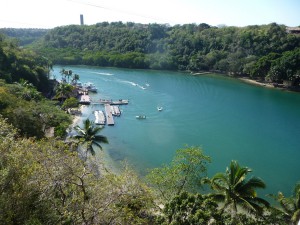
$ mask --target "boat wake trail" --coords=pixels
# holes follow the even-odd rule
[[[101,72],[92,72],[90,73],[101,75],[108,76],[112,76],[115,74]]]
[[[145,89],[147,88],[143,86],[131,81],[117,79],[118,82],[122,83],[127,84],[138,87],[139,88],[144,90]]]

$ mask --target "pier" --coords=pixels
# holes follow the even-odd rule
[[[114,125],[114,121],[113,116],[111,110],[111,106],[108,104],[106,104],[104,105],[105,109],[106,119],[107,125],[111,125],[112,126]]]
[[[79,104],[80,102],[80,104],[89,105],[91,102],[90,96],[88,95],[81,95],[80,98]]]

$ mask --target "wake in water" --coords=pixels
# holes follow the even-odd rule
[[[108,76],[112,76],[115,74],[101,72],[92,72],[90,73],[96,74]]]
[[[145,89],[147,88],[134,82],[125,80],[117,79],[118,82],[133,85],[131,86],[135,86],[139,88],[144,90]]]

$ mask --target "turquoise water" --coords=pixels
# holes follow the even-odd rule
[[[158,167],[163,163],[168,163],[172,158],[176,150],[186,145],[202,147],[206,155],[211,156],[212,162],[208,168],[209,177],[218,172],[224,172],[232,159],[238,160],[241,165],[253,168],[253,175],[261,177],[267,184],[267,188],[263,193],[276,193],[280,190],[289,196],[296,182],[300,180],[300,94],[253,86],[231,78],[215,75],[192,76],[184,73],[160,71],[138,70],[132,70],[77,66],[69,66],[64,69],[71,69],[74,73],[79,74],[81,83],[92,81],[99,89],[97,94],[89,94],[94,102],[101,98],[108,99],[129,99],[129,105],[121,106],[122,114],[120,118],[115,118],[115,126],[105,128],[102,134],[108,137],[110,144],[104,147],[114,161],[119,162],[125,159],[130,162],[140,174],[145,174],[148,168]],[[103,106],[97,105],[91,105],[83,110],[83,118],[94,119],[93,111]],[[63,67],[55,66],[53,74],[60,78],[59,70]],[[139,120],[134,117],[141,114],[147,116],[147,120]],[[157,110],[158,104],[165,109],[161,112]]]

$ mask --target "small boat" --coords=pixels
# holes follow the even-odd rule
[[[159,111],[162,111],[163,109],[163,107],[157,107],[158,112]]]
[[[146,116],[144,115],[137,115],[136,118],[139,119],[146,119]]]
[[[88,82],[84,84],[84,88],[91,92],[97,92],[98,90],[96,86],[92,83],[90,82]]]
[[[120,116],[121,114],[121,112],[119,106],[115,105],[111,105],[111,111],[113,116]]]

